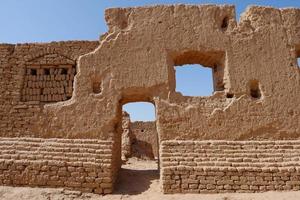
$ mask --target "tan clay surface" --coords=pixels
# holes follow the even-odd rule
[[[156,127],[155,122],[134,121],[136,122],[132,122],[130,127],[131,129],[132,135],[134,136],[132,140],[132,156],[144,159],[158,159],[158,149],[159,151],[158,142],[158,136]]]

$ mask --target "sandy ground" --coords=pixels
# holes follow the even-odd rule
[[[0,199],[3,200],[72,200],[87,199],[94,200],[98,199],[103,200],[119,200],[123,199],[130,200],[176,200],[180,199],[189,200],[300,200],[300,192],[271,192],[251,194],[246,193],[242,194],[186,194],[164,195],[161,193],[159,185],[159,176],[157,168],[157,163],[153,161],[139,161],[135,159],[130,159],[122,168],[117,185],[116,186],[114,194],[103,196],[87,193],[83,194],[79,192],[60,189],[38,188],[16,187],[0,187]]]

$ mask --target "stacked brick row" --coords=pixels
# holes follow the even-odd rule
[[[5,185],[20,186],[24,185],[29,186],[52,187],[63,187],[86,192],[92,192],[102,194],[111,193],[112,189],[113,179],[111,169],[112,142],[108,141],[71,139],[49,139],[27,138],[1,138],[0,143],[0,148],[1,152],[0,159],[0,184]]]
[[[206,193],[229,192],[260,192],[274,190],[300,190],[300,141],[195,141],[166,141],[162,143],[161,153],[163,189],[165,193]]]
[[[53,67],[45,66],[37,66],[27,67],[26,72],[24,79],[24,84],[22,92],[22,101],[32,101],[51,102],[64,101],[71,98],[73,90],[73,85],[74,77],[76,73],[76,69],[71,65],[60,65],[58,66],[51,66]]]

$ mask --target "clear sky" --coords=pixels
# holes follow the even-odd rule
[[[180,3],[193,4],[231,4],[236,6],[237,20],[248,5],[260,5],[271,6],[279,8],[286,7],[300,7],[300,0],[219,0],[160,0],[162,1],[154,0],[0,0],[0,43],[48,42],[50,41],[73,40],[98,40],[100,35],[107,31],[107,27],[104,20],[104,9],[111,7],[123,7],[138,6],[158,4],[176,4]],[[212,88],[211,71],[206,68],[191,66],[189,68],[183,67],[176,69],[177,86],[176,90],[181,91],[186,95],[202,96],[211,94]],[[133,120],[154,120],[155,117],[153,104],[126,104],[123,109],[130,113]]]

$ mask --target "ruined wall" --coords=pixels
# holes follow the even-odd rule
[[[122,114],[122,160],[126,160],[127,158],[131,157],[132,153],[132,139],[133,137],[131,128],[131,124],[130,117],[128,113],[123,111]]]
[[[76,83],[72,100],[67,103],[48,106],[44,109],[45,115],[37,120],[37,124],[43,124],[42,128],[37,128],[37,132],[46,133],[51,137],[62,137],[67,133],[68,137],[112,138],[111,133],[116,132],[116,126],[122,115],[121,108],[123,104],[130,102],[147,101],[155,104],[160,141],[175,139],[190,140],[222,139],[227,140],[294,139],[299,138],[299,86],[299,68],[296,61],[299,43],[298,25],[299,9],[289,9],[281,10],[272,8],[256,7],[250,7],[243,15],[238,24],[235,19],[235,11],[233,6],[215,6],[211,5],[197,6],[176,5],[178,6],[159,6],[142,8],[108,9],[105,16],[110,30],[101,37],[100,45],[95,52],[89,53],[81,58],[79,64],[81,73],[75,76]],[[175,92],[175,73],[174,66],[196,63],[214,68],[219,85],[213,95],[208,97],[187,97]],[[74,109],[81,113],[81,117],[77,117],[74,113]],[[82,118],[90,120],[83,122]]]
[[[62,102],[71,98],[73,93],[74,83],[74,77],[77,73],[78,68],[77,64],[79,56],[92,51],[99,45],[99,42],[78,41],[74,42],[58,42],[39,44],[0,44],[0,86],[0,134],[1,138],[0,147],[1,151],[0,166],[0,182],[2,185],[52,187],[65,187],[87,192],[92,192],[101,194],[111,193],[113,183],[115,178],[112,166],[113,141],[106,141],[86,139],[46,139],[49,135],[36,131],[36,126],[43,126],[40,124],[35,124],[37,118],[43,115],[43,110],[49,103]]]
[[[80,41],[76,42],[57,42],[41,44],[0,44],[0,70],[1,74],[0,83],[1,84],[0,91],[0,136],[9,137],[23,137],[27,136],[44,137],[48,137],[47,135],[35,130],[37,126],[43,126],[40,124],[36,124],[37,119],[43,112],[44,107],[49,103],[64,101],[71,98],[73,91],[74,76],[76,72],[78,57],[92,51],[100,44],[97,42]],[[49,126],[55,126],[54,123]]]
[[[299,157],[300,141],[222,141],[180,141],[167,141],[162,143],[162,169],[163,189],[165,193],[206,193],[229,192],[261,192],[273,190],[300,190],[300,168]]]
[[[158,158],[158,136],[156,128],[155,122],[150,122],[136,121],[131,123],[130,128],[131,131],[133,136],[132,143],[132,156],[144,159],[153,159]]]
[[[158,136],[155,123],[154,121],[149,122],[139,121],[131,122],[129,113],[123,111],[122,114],[122,160],[126,160],[127,158],[134,157],[142,159],[149,159],[153,160],[158,158]]]
[[[1,138],[0,145],[1,150],[0,163],[0,181],[1,185],[19,186],[60,187],[64,187],[85,192],[92,192],[102,194],[111,193],[112,189],[113,179],[111,168],[112,156],[112,141],[69,139],[53,139],[31,138],[24,138]]]
[[[245,141],[260,147],[260,139],[272,142],[276,140],[300,140],[300,71],[296,61],[300,54],[300,9],[279,9],[253,6],[248,8],[237,23],[234,6],[196,5],[161,6],[107,9],[105,16],[109,30],[101,37],[100,42],[74,42],[43,44],[0,45],[0,107],[0,136],[11,137],[63,138],[68,139],[94,139],[104,141],[112,141],[111,164],[112,186],[117,175],[121,158],[121,135],[122,105],[130,102],[145,101],[153,103],[156,109],[157,129],[160,143],[167,145],[159,151],[163,155],[169,152],[169,148],[174,148],[174,152],[161,158],[161,172],[167,172],[168,159],[175,160],[171,173],[185,173],[197,184],[187,188],[185,184],[168,187],[168,180],[177,182],[186,181],[187,176],[171,177],[167,173],[162,173],[161,179],[165,192],[198,192],[205,186],[209,191],[212,186],[201,182],[194,169],[188,168],[182,170],[175,167],[178,158],[177,149],[171,145],[173,140],[182,140],[188,144],[205,140]],[[199,64],[213,69],[215,93],[208,97],[187,97],[175,91],[175,67],[185,64]],[[268,187],[257,187],[251,182],[235,183],[236,187],[231,186],[229,191],[240,191],[250,187],[250,191],[274,190],[270,185],[275,182],[290,190],[290,181],[300,181],[299,177],[287,172],[287,180],[274,178],[274,174],[270,175],[274,181],[265,183]],[[85,54],[76,63],[72,97],[68,96],[70,85],[65,83],[72,78],[65,66],[73,69],[74,63],[81,54]],[[202,148],[196,145],[192,148],[185,148],[184,153],[192,156],[191,165],[198,165],[197,156],[194,152]],[[283,158],[286,153],[284,149],[275,164],[286,173],[282,167],[285,163]],[[222,168],[221,172],[224,181],[232,180],[226,168]],[[265,150],[277,152],[286,147],[278,145]],[[292,149],[298,149],[298,143],[290,143]],[[295,160],[290,163],[296,167],[300,162]],[[247,155],[252,153],[251,149],[243,149]],[[240,180],[245,173],[236,173]],[[264,176],[255,172],[252,177]],[[258,159],[263,159],[264,154],[258,154]],[[216,160],[225,158],[221,155],[217,155]],[[51,72],[52,67],[62,69],[58,70]],[[55,64],[47,62],[53,59]],[[57,103],[43,104],[58,101]]]

